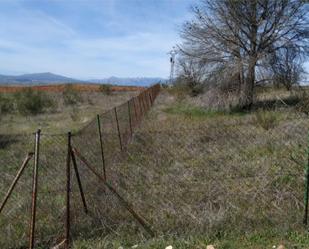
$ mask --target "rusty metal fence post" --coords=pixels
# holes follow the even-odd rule
[[[117,112],[117,107],[115,107],[114,110],[115,116],[117,127],[118,135],[120,146],[121,152],[123,149],[123,148],[121,136],[120,130],[118,117]]]
[[[2,202],[0,206],[0,213],[1,213],[6,204],[14,189],[18,181],[23,173],[24,170],[33,156],[33,154],[31,151],[26,157],[23,162],[18,172],[9,188],[9,189],[6,194],[3,201]]]
[[[84,210],[86,214],[88,213],[88,209],[82,185],[79,172],[77,165],[76,159],[75,155],[72,150],[72,145],[71,148],[70,154],[72,161],[73,165],[73,169],[74,169],[78,185],[81,198],[83,204]]]
[[[131,101],[130,100],[126,103],[128,103],[128,113],[129,123],[130,133],[130,137],[132,137],[133,133],[132,129],[132,125],[131,112],[130,103]]]
[[[65,247],[66,249],[70,248],[70,202],[71,182],[71,149],[72,151],[71,144],[71,132],[68,132],[67,139],[67,150],[66,169],[66,202],[65,221]]]
[[[138,118],[136,106],[136,97],[135,97],[131,100],[133,101],[133,105],[135,117],[135,125],[133,126],[137,126],[138,124]]]
[[[98,128],[99,136],[100,144],[101,154],[102,164],[103,176],[106,181],[106,174],[105,159],[104,152],[103,143],[102,134],[101,127],[100,116],[98,113],[97,118]]]
[[[38,130],[35,134],[35,148],[34,157],[35,155],[34,162],[33,175],[32,190],[31,217],[30,224],[29,243],[29,249],[33,249],[34,247],[35,231],[36,213],[37,195],[38,175],[39,158],[40,148],[40,140],[41,130]]]

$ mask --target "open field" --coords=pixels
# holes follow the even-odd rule
[[[171,244],[176,248],[206,248],[206,244],[215,244],[216,248],[237,248],[264,249],[283,243],[289,248],[309,248],[309,239],[302,224],[304,209],[304,170],[307,160],[306,151],[308,144],[309,119],[307,115],[301,111],[293,96],[286,92],[259,92],[260,100],[272,105],[263,105],[251,112],[228,112],[209,110],[203,105],[203,98],[181,98],[168,90],[163,90],[156,101],[154,106],[136,131],[132,141],[121,154],[115,124],[108,116],[102,116],[103,132],[105,139],[107,181],[127,200],[133,205],[134,209],[146,219],[157,235],[152,239],[138,224],[113,195],[101,186],[97,178],[84,168],[80,160],[78,162],[86,198],[90,208],[88,215],[84,214],[75,180],[73,178],[72,199],[72,230],[73,248],[79,249],[90,248],[129,248],[137,244],[139,248],[163,248]],[[63,191],[65,179],[63,172],[66,155],[66,136],[51,136],[47,134],[42,136],[41,172],[44,183],[40,189],[38,229],[38,237],[46,239],[40,243],[42,248],[60,241],[54,239],[62,235],[63,227],[64,198]],[[31,189],[31,168],[24,173],[28,177],[21,182],[15,195],[6,212],[6,219],[0,219],[1,226],[7,225],[8,220],[13,219],[14,223],[6,228],[6,236],[16,240],[14,248],[20,248],[24,241],[18,242],[17,238],[26,238],[26,233],[22,230],[28,222],[29,202],[25,201],[25,189]],[[10,162],[9,166],[1,177],[0,193],[10,181],[25,152],[33,148],[33,135],[1,141],[11,141],[0,146],[0,165]],[[87,127],[73,136],[73,145],[101,173],[102,165],[96,122],[91,122]],[[127,105],[118,108],[123,118],[120,122],[120,130],[127,132],[125,124],[129,123],[125,114]],[[0,245],[7,245],[7,241],[0,240]]]
[[[202,107],[202,100],[187,98],[181,100],[167,92],[162,92],[155,105],[136,134],[126,153],[127,159],[108,169],[114,184],[123,196],[132,202],[134,206],[149,222],[157,233],[157,238],[149,240],[143,231],[137,232],[135,224],[131,217],[118,214],[118,219],[114,212],[109,213],[108,217],[113,218],[116,225],[111,235],[102,234],[91,240],[80,239],[75,241],[75,248],[117,248],[122,245],[125,249],[137,244],[142,248],[163,248],[171,244],[176,248],[206,248],[206,244],[215,244],[217,248],[270,248],[274,245],[284,244],[288,248],[309,248],[309,239],[303,227],[304,197],[304,171],[306,163],[306,153],[309,122],[307,115],[298,111],[296,106],[288,106],[290,94],[284,91],[268,93],[268,91],[260,93],[260,101],[266,101],[277,99],[276,103],[249,113],[239,112],[226,113],[209,110]]]
[[[96,114],[100,114],[126,101],[130,98],[138,93],[138,91],[116,91],[109,95],[107,95],[101,92],[77,91],[76,93],[78,101],[72,105],[64,103],[64,98],[62,92],[48,92],[44,94],[52,101],[52,107],[42,113],[38,113],[35,115],[28,114],[24,115],[16,112],[10,112],[0,115],[0,134],[11,134],[30,133],[34,132],[39,128],[49,133],[61,133],[69,131],[69,130],[74,131],[86,125],[90,120],[94,118]],[[5,96],[12,99],[13,93],[2,93],[2,96]]]
[[[26,168],[21,171],[22,175],[3,210],[1,205],[0,228],[0,248],[25,248],[29,237],[29,228],[32,199],[32,191],[34,158],[38,159],[38,165],[37,206],[35,237],[36,248],[45,248],[61,243],[64,239],[66,210],[66,193],[70,193],[72,200],[70,207],[72,211],[71,220],[74,225],[71,230],[71,237],[79,236],[83,232],[87,231],[93,234],[106,229],[102,222],[100,214],[107,213],[108,207],[102,204],[114,196],[99,194],[103,187],[95,176],[82,167],[80,160],[76,161],[72,158],[74,169],[72,167],[72,184],[69,191],[67,191],[68,182],[71,177],[67,177],[66,170],[68,152],[72,152],[71,148],[76,148],[95,165],[97,171],[102,173],[102,161],[97,159],[100,154],[99,131],[97,116],[93,115],[90,122],[75,130],[70,127],[66,128],[72,130],[72,145],[68,147],[68,134],[63,130],[59,130],[57,134],[52,130],[48,133],[42,126],[42,133],[36,133],[36,138],[41,137],[35,142],[35,134],[31,132],[22,134],[5,133],[0,135],[0,164],[4,173],[0,177],[0,199],[3,201],[9,187],[24,161]],[[126,146],[131,135],[130,129],[136,128],[144,114],[150,108],[151,102],[150,94],[155,99],[157,87],[153,87],[135,95],[128,100],[129,96],[122,93],[107,95],[101,93],[97,96],[98,100],[105,100],[110,110],[105,112],[101,109],[100,116],[99,114],[102,136],[101,142],[104,147],[105,162],[112,166],[114,162],[122,158],[121,150]],[[80,204],[80,193],[75,181],[78,166],[84,191],[90,211],[86,216]],[[76,91],[72,96],[70,91],[70,97],[74,96],[73,100],[79,99],[78,106],[84,106],[85,102],[81,101],[82,95],[77,98]],[[49,114],[49,109],[42,109],[42,116]],[[35,143],[41,148],[34,154]],[[21,95],[28,100],[30,95]],[[121,99],[123,104],[115,106]],[[15,102],[18,96],[12,96]],[[38,95],[33,95],[36,100]],[[63,96],[59,95],[60,101]],[[58,106],[62,104],[57,102]]]
[[[63,92],[66,86],[65,84],[59,84],[55,85],[45,85],[27,86],[26,88],[30,88],[34,90],[49,92]],[[88,84],[90,83],[84,84],[74,84],[76,83],[72,84],[73,89],[78,91],[95,92],[100,92],[100,88],[101,84]],[[115,92],[116,92],[139,91],[145,88],[142,87],[128,86],[111,86],[111,90]],[[0,86],[0,93],[9,93],[21,91],[25,89],[25,86],[26,85],[6,86],[2,86],[4,85]]]

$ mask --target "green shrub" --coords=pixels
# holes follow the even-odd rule
[[[107,84],[102,84],[101,86],[100,84],[99,91],[107,95],[109,95],[113,92],[112,91],[111,85]]]
[[[44,93],[39,91],[35,91],[30,88],[27,88],[23,90],[14,94],[14,97],[16,109],[19,113],[25,115],[32,114],[36,114],[44,112],[47,108],[51,108],[54,107],[54,102]]]
[[[163,111],[169,114],[183,115],[184,116],[190,118],[208,118],[217,117],[225,114],[225,113],[220,111],[216,111],[208,110],[202,107],[186,105],[184,105],[180,103],[177,104],[163,109]]]
[[[278,124],[279,120],[278,115],[276,112],[270,111],[258,110],[255,114],[255,123],[259,126],[266,130],[272,129],[273,128]]]
[[[8,113],[13,112],[14,108],[14,105],[12,99],[5,96],[4,97],[2,93],[0,96],[0,113],[3,114],[4,114]]]
[[[65,106],[66,105],[77,105],[77,104],[82,102],[82,98],[80,94],[77,90],[74,89],[72,84],[67,84],[69,85],[66,85],[64,90],[62,94],[63,94],[63,98]]]
[[[298,103],[296,105],[296,109],[301,112],[307,114],[305,115],[309,115],[309,97],[307,93],[305,91],[302,95],[297,97]]]

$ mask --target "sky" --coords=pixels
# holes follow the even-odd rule
[[[183,23],[191,18],[190,9],[195,0],[0,0],[0,74],[16,75],[26,73],[52,72],[58,74],[81,79],[102,78],[111,76],[126,77],[160,77],[167,78],[169,74],[169,58],[167,54],[173,46],[180,43],[179,31]]]

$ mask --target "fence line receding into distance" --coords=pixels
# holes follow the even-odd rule
[[[161,85],[157,84],[146,89],[128,101],[108,111],[98,115],[82,129],[76,132],[64,134],[47,134],[38,130],[35,134],[21,135],[0,135],[0,164],[3,168],[0,178],[0,248],[24,248],[28,246],[31,249],[38,246],[51,247],[57,245],[69,248],[73,237],[86,233],[92,234],[103,229],[114,229],[116,223],[121,223],[121,215],[130,213],[138,225],[144,228],[147,233],[154,235],[151,227],[142,215],[137,212],[131,203],[132,200],[126,200],[118,191],[114,183],[113,165],[123,157],[123,153],[144,116],[153,104],[160,90]],[[119,212],[120,208],[124,212]]]

